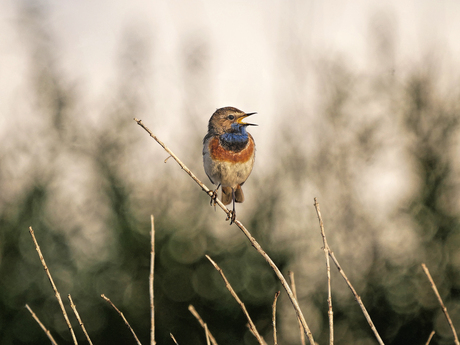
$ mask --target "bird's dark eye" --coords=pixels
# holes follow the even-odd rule
[[[228,118],[230,120],[234,120],[235,116],[233,115],[229,115]]]

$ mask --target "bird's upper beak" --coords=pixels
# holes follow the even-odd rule
[[[257,114],[258,113],[255,112],[251,113],[247,113],[240,116],[237,120],[238,123],[244,126],[257,126],[257,124],[247,123],[241,121],[244,119],[252,115]]]

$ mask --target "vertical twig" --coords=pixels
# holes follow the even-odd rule
[[[93,345],[91,340],[82,321],[80,316],[77,310],[76,306],[73,301],[70,294],[68,294],[68,298],[70,302],[70,305],[85,335],[90,345]]]
[[[220,274],[224,281],[227,288],[231,294],[240,306],[248,320],[249,324],[249,328],[254,335],[258,341],[260,345],[266,345],[265,341],[263,339],[258,332],[251,318],[248,313],[246,308],[244,304],[239,298],[235,292],[225,276],[225,275],[220,267],[207,255],[206,256],[206,257]]]
[[[430,334],[428,339],[425,345],[429,345],[435,333],[434,329]]]
[[[278,345],[277,335],[276,320],[276,310],[277,300],[280,294],[280,291],[279,291],[275,293],[274,301],[272,307],[272,317],[273,331],[274,345]]]
[[[332,296],[331,289],[331,273],[329,255],[330,248],[329,248],[325,234],[323,221],[321,215],[320,208],[316,198],[314,198],[314,204],[317,214],[322,237],[323,241],[323,248],[325,256],[326,262],[327,279],[328,297],[327,301],[328,303],[329,332],[329,345],[333,345],[334,341],[333,318]]]
[[[311,345],[315,345],[315,341],[297,301],[294,297],[292,292],[285,278],[273,261],[249,232],[240,221],[236,220],[234,222],[240,229],[248,239],[253,247],[261,254],[274,271],[281,283],[284,289],[285,289],[305,332]],[[195,176],[191,170],[187,168],[183,162],[143,124],[141,120],[134,118],[138,125],[142,127],[181,167],[201,188],[204,192],[210,196],[213,196],[213,191],[207,187]],[[231,215],[231,211],[227,209],[225,205],[218,199],[214,202],[227,214],[227,218]]]
[[[121,317],[133,335],[138,345],[142,345],[141,344],[136,334],[132,328],[122,312],[112,303],[112,301],[103,294],[100,296],[111,305],[117,312]]]
[[[329,255],[332,259],[337,268],[353,294],[365,317],[368,323],[376,338],[380,345],[385,345],[381,338],[369,314],[362,301],[360,296],[359,296],[349,280],[346,275],[339,263],[330,247],[328,247],[328,251]],[[315,199],[315,207],[319,205]],[[319,212],[318,216],[321,217],[321,215]],[[322,219],[319,220],[322,222]]]
[[[202,319],[196,310],[193,306],[194,305],[189,305],[188,309],[192,314],[198,321],[203,328],[204,330],[206,324]],[[215,339],[209,330],[208,328],[208,335],[210,340],[213,345],[218,345]],[[207,329],[207,326],[206,327]]]
[[[55,296],[60,306],[66,322],[72,337],[74,344],[77,345],[78,343],[73,329],[69,319],[63,303],[59,292],[58,291],[50,272],[47,266],[44,258],[33,231],[32,227],[29,227],[29,232],[31,235],[37,252],[40,260],[55,293]]]
[[[456,345],[460,345],[457,333],[450,317],[446,307],[445,306],[440,295],[436,286],[433,280],[427,267],[423,262],[421,265],[431,284],[433,290],[439,302],[451,329],[454,336],[454,341]]]
[[[151,314],[151,324],[150,345],[156,345],[155,338],[155,329],[154,306],[154,270],[155,248],[155,234],[154,221],[154,217],[155,216],[151,215],[151,253],[149,281],[150,308]]]
[[[51,342],[53,345],[57,345],[56,341],[55,340],[48,329],[46,328],[29,306],[26,304],[25,306],[30,313],[31,315],[39,325],[48,337]]]
[[[297,297],[295,280],[294,273],[293,271],[289,271],[288,274],[290,281],[292,291],[295,299],[298,301]],[[300,331],[300,335],[301,345],[305,345],[305,334],[303,328],[302,323],[300,319],[298,319],[299,327]]]

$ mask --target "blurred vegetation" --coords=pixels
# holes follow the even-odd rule
[[[228,228],[221,213],[212,211],[208,199],[171,160],[163,165],[164,153],[145,149],[156,144],[132,122],[133,117],[143,118],[156,96],[145,96],[144,80],[155,52],[137,32],[127,30],[121,42],[117,84],[111,89],[102,109],[86,109],[83,92],[77,82],[70,82],[60,68],[55,45],[42,13],[34,6],[22,10],[22,33],[30,53],[30,83],[24,93],[30,96],[30,124],[9,134],[0,150],[0,334],[0,344],[44,344],[48,340],[24,307],[27,302],[61,345],[72,342],[27,230],[32,225],[62,297],[71,293],[94,344],[133,343],[132,337],[117,314],[99,297],[103,292],[122,310],[143,343],[147,343],[150,323],[148,290],[150,213],[155,215],[156,239],[155,293],[157,344],[168,344],[170,331],[180,343],[205,344],[204,332],[186,308],[193,303],[220,344],[256,344],[237,305],[204,255],[209,254],[222,268],[268,343],[271,339],[271,305],[275,292],[282,288],[270,268],[234,227]],[[294,95],[289,109],[298,116],[296,128],[281,128],[279,144],[272,151],[281,164],[269,169],[255,169],[248,193],[259,196],[245,205],[244,222],[282,271],[295,270],[300,304],[318,343],[327,343],[326,277],[317,222],[312,203],[316,195],[322,207],[329,243],[361,297],[386,344],[424,344],[433,328],[437,332],[431,344],[451,344],[453,337],[419,263],[427,263],[456,327],[460,327],[460,264],[458,122],[460,103],[458,89],[446,89],[438,77],[442,72],[433,56],[417,67],[401,71],[394,69],[392,33],[374,26],[376,58],[379,62],[375,74],[360,74],[340,58],[318,61],[317,84],[320,96],[315,116],[305,113],[302,94]],[[210,107],[205,100],[210,87],[209,66],[211,58],[205,40],[193,35],[184,40],[184,119],[196,118]],[[346,285],[333,267],[333,296],[336,344],[375,344],[374,337]],[[171,147],[180,147],[187,164],[195,171],[201,171],[201,138],[207,125],[188,120],[188,131]],[[285,344],[300,343],[294,312],[282,293],[279,304],[279,342]],[[300,47],[286,55],[297,91],[305,89],[301,56],[291,65],[294,55],[303,53]],[[402,191],[387,199],[379,195],[388,183],[388,177],[401,180]],[[96,113],[101,126],[93,123],[84,113]],[[149,120],[155,124],[160,115],[150,113]],[[84,336],[74,321],[78,339]]]

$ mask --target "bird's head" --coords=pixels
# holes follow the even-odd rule
[[[255,124],[243,122],[244,119],[256,113],[245,113],[237,108],[231,107],[225,107],[223,108],[217,109],[210,119],[208,126],[208,131],[217,134],[221,134],[235,132],[241,132],[244,127],[251,126],[258,126]]]

